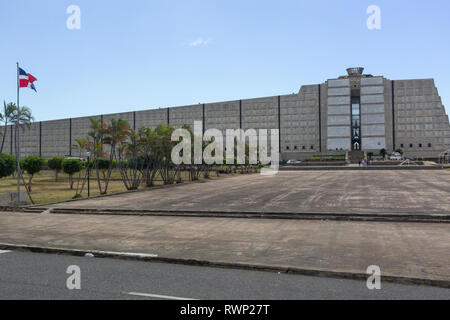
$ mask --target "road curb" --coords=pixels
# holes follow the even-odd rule
[[[28,208],[29,212],[34,209],[38,213],[45,212],[49,214],[96,215],[129,216],[161,216],[192,217],[221,218],[269,219],[294,219],[298,220],[347,221],[372,222],[399,222],[422,223],[450,223],[450,215],[446,214],[386,214],[364,213],[327,213],[305,212],[253,212],[211,211],[205,210],[201,211],[197,210],[148,210],[126,209],[102,209],[47,207],[41,207],[39,208]],[[28,210],[20,210],[24,213]]]
[[[346,279],[359,280],[367,280],[369,274],[363,273],[309,269],[295,267],[275,266],[260,264],[232,263],[216,261],[208,261],[193,259],[171,258],[163,257],[153,254],[118,252],[94,250],[73,249],[50,247],[44,247],[4,243],[0,243],[0,250],[8,250],[32,252],[38,253],[55,254],[78,256],[84,256],[87,254],[92,254],[98,258],[109,258],[126,260],[143,261],[160,262],[176,264],[211,267],[250,270],[272,272],[276,272],[309,276],[325,277]],[[444,288],[450,288],[450,280],[440,280],[388,275],[382,275],[382,281],[410,285],[423,285]]]
[[[279,171],[339,171],[363,171],[384,170],[444,170],[445,168],[441,166],[380,166],[360,167],[338,166],[297,166],[294,165],[290,166],[279,167]]]

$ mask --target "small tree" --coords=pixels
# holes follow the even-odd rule
[[[93,161],[93,162],[96,167],[100,170],[102,171],[103,180],[104,179],[106,178],[106,174],[111,162],[110,161],[109,159],[105,158],[98,158]]]
[[[82,169],[82,164],[80,160],[76,159],[64,159],[62,163],[62,168],[63,172],[69,175],[69,181],[70,189],[73,189],[73,174],[80,172]]]
[[[58,174],[62,169],[62,163],[64,159],[65,158],[58,156],[56,156],[48,160],[48,167],[53,170],[55,171],[55,182],[57,182],[58,178]]]
[[[106,158],[98,158],[93,160],[92,161],[91,168],[95,168],[96,169],[98,184],[99,190],[101,194],[105,194],[106,193],[106,189],[102,190],[102,186],[101,181],[106,182],[108,178],[108,172],[111,164],[112,167],[112,164],[110,160]],[[100,175],[100,171],[101,173],[101,178]]]
[[[0,178],[8,177],[8,176],[12,175],[15,171],[17,166],[15,157],[11,155],[6,153],[2,153],[0,156]]]
[[[383,160],[385,160],[387,152],[385,148],[383,148],[380,150],[380,154],[383,158]]]
[[[21,166],[25,172],[26,171],[29,175],[29,179],[28,186],[29,191],[32,191],[32,180],[35,174],[41,171],[46,161],[38,156],[28,156],[28,157],[21,159]]]

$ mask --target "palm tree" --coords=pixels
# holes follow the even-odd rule
[[[7,133],[8,123],[12,122],[12,118],[16,108],[16,106],[14,103],[10,103],[6,104],[5,100],[4,103],[4,109],[2,113],[0,113],[0,121],[3,122],[4,128],[2,135],[2,140],[0,148],[0,155],[3,151],[5,140]]]
[[[98,188],[101,194],[106,194],[108,189],[109,182],[111,177],[113,162],[116,156],[116,150],[119,145],[126,140],[127,140],[130,133],[130,127],[127,121],[122,119],[111,119],[111,124],[107,124],[100,119],[90,118],[91,125],[91,129],[88,133],[89,142],[92,146],[94,164],[94,168],[96,171]],[[109,146],[109,155],[108,168],[102,168],[104,169],[99,168],[99,159],[107,154],[104,148],[105,144]],[[103,173],[104,189],[102,186],[100,175],[100,169]],[[106,169],[106,174],[103,170]]]
[[[17,107],[14,103],[14,107],[12,111],[11,119],[11,123],[15,125],[15,144],[16,158],[18,162],[19,160],[19,142],[18,140],[19,128],[25,129],[25,127],[30,127],[32,122],[34,118],[31,113],[31,109],[25,106],[17,108]],[[21,174],[19,169],[18,173]]]
[[[111,124],[106,126],[104,140],[103,142],[110,146],[109,166],[105,183],[105,188],[104,192],[106,195],[111,176],[113,165],[113,160],[115,159],[117,146],[126,141],[130,135],[131,131],[128,121],[122,119],[118,119],[112,118],[111,120]]]
[[[15,136],[16,148],[16,152],[17,154],[18,146],[18,129],[20,128],[25,129],[25,127],[29,128],[31,125],[32,121],[34,121],[34,118],[31,113],[31,109],[25,106],[17,108],[15,104],[14,103],[13,113],[12,111],[11,121],[16,127]]]
[[[18,109],[14,103],[14,107],[11,118],[11,122],[20,127],[27,127],[31,126],[32,121],[34,121],[34,117],[32,115],[31,109],[25,106],[19,108]]]

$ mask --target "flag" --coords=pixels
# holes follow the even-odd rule
[[[37,92],[35,87],[33,83],[38,80],[34,77],[34,76],[24,71],[23,69],[19,68],[19,86],[20,88],[27,87]]]

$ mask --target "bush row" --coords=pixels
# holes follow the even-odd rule
[[[83,162],[77,159],[71,158],[67,158],[56,156],[46,161],[42,157],[32,155],[20,159],[21,169],[31,175],[33,175],[39,172],[47,165],[49,169],[54,170],[58,172],[62,171],[69,174],[79,172],[83,167],[87,166],[87,162]],[[17,168],[16,156],[6,153],[2,153],[0,156],[0,178],[8,177],[9,176],[16,172]],[[99,161],[103,167],[108,167],[109,163],[109,159],[104,159],[104,161]]]

